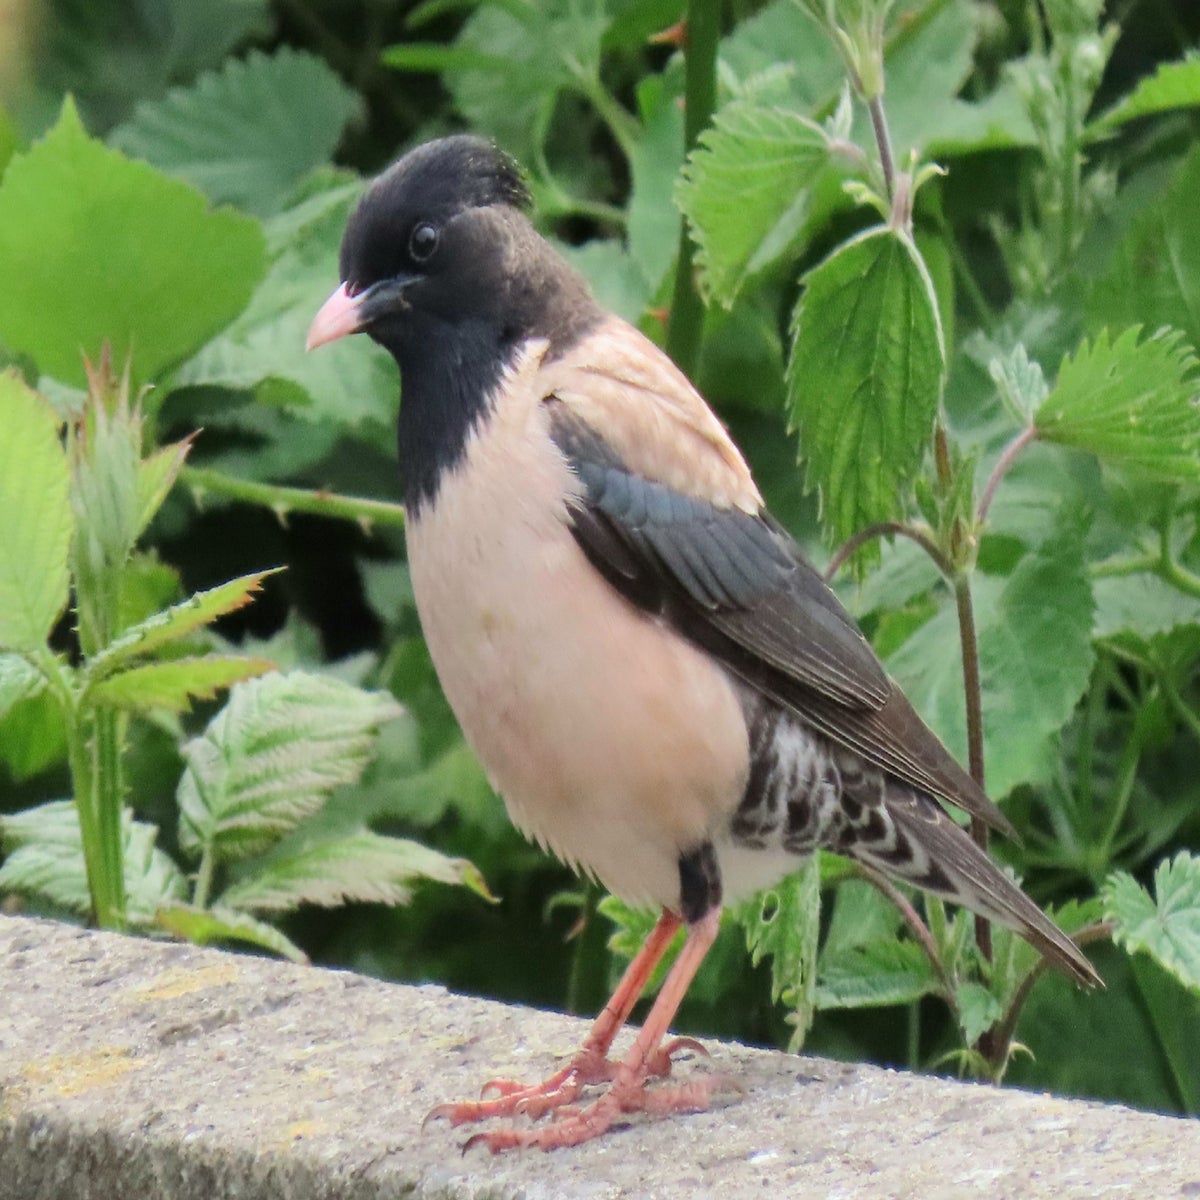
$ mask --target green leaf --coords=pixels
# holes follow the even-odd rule
[[[638,87],[638,103],[642,118],[641,135],[629,165],[631,180],[627,217],[627,237],[630,256],[639,268],[648,292],[656,291],[674,262],[679,242],[679,214],[670,200],[683,161],[684,137],[683,115],[680,104],[681,71],[645,79]]]
[[[816,1006],[821,1010],[868,1007],[906,1004],[938,991],[938,981],[927,956],[917,943],[891,938],[841,950],[837,954],[821,955],[815,993]]]
[[[106,0],[45,0],[35,9],[25,9],[35,20],[38,50],[31,63],[34,78],[18,109],[27,133],[37,133],[51,122],[65,92],[77,96],[90,125],[103,131],[124,118],[139,99],[162,93],[168,86],[220,62],[235,45],[254,32],[268,37],[273,25],[265,0]]]
[[[15,371],[0,372],[0,511],[3,515],[3,534],[0,538],[0,648],[33,651],[44,645],[68,598],[68,562],[73,526],[70,504],[68,464],[59,439],[58,421],[48,404],[25,385]]]
[[[561,253],[587,280],[593,295],[599,304],[636,325],[645,310],[650,299],[650,292],[645,276],[635,260],[619,239],[594,238],[579,246],[559,246]]]
[[[181,177],[205,193],[213,203],[230,203],[261,216],[277,212],[302,178],[333,155],[346,124],[359,109],[359,99],[320,58],[284,47],[269,56],[257,51],[242,59],[229,59],[220,70],[204,75],[189,87],[174,89],[164,98],[142,102],[131,120],[110,134],[109,143],[131,157],[142,158],[163,171]]]
[[[596,0],[548,0],[536,5],[480,4],[463,25],[453,48],[455,59],[438,66],[457,108],[472,129],[488,134],[526,163],[533,160],[557,98],[564,89],[587,86],[587,81],[598,80],[601,40],[610,20],[603,5]]]
[[[1087,451],[1113,462],[1136,467],[1158,478],[1200,480],[1200,381],[1197,377],[1197,360],[1178,331],[1164,330],[1140,341],[1141,327],[1134,326],[1111,341],[1106,330],[1091,343],[1084,341],[1074,357],[1063,360],[1054,389],[1035,415],[1039,437]]]
[[[801,1046],[817,1009],[817,957],[820,922],[820,854],[813,854],[801,869],[774,888],[764,892],[747,905],[741,916],[752,961],[755,966],[765,957],[771,957],[771,995],[775,1002],[783,1001],[791,1011],[787,1019],[794,1029],[788,1046],[795,1051]]]
[[[78,813],[73,801],[56,801],[0,818],[0,842],[7,857],[0,871],[0,891],[40,895],[74,912],[85,913],[91,909]],[[134,821],[128,808],[122,812],[123,850],[128,917],[137,924],[150,924],[159,905],[182,897],[187,889],[184,877],[170,857],[154,846],[158,831],[155,825]]]
[[[331,677],[290,672],[235,685],[228,702],[202,735],[183,746],[186,767],[177,792],[180,814],[180,845],[191,854],[210,850],[226,861],[262,851],[320,808],[335,787],[357,781],[370,758],[378,726],[403,712],[389,694],[365,691]]]
[[[1200,148],[1188,153],[1165,186],[1160,176],[1143,171],[1125,190],[1137,216],[1119,236],[1110,237],[1111,257],[1102,273],[1094,280],[1086,305],[1090,329],[1124,329],[1137,323],[1152,331],[1166,325],[1184,330],[1193,349],[1200,347],[1200,223],[1195,220],[1195,198],[1200,192]]]
[[[28,152],[13,159],[0,186],[0,277],[22,280],[21,287],[0,289],[0,336],[10,349],[29,354],[44,373],[80,386],[85,380],[80,351],[98,361],[103,343],[110,342],[117,363],[131,355],[138,379],[153,379],[208,340],[244,308],[265,266],[263,234],[254,220],[229,211],[211,212],[198,192],[89,139],[69,99],[55,128]]]
[[[1114,939],[1131,953],[1147,953],[1195,994],[1200,992],[1200,857],[1181,850],[1172,860],[1159,862],[1155,872],[1153,897],[1128,873],[1119,870],[1110,876],[1104,887],[1105,916],[1115,923]]]
[[[1093,658],[1091,635],[1094,605],[1077,522],[1067,515],[1059,521],[1062,533],[1022,558],[1008,580],[974,574],[972,588],[980,662],[986,768],[989,794],[1000,799],[1021,783],[1045,778],[1050,741],[1068,719],[1089,681]],[[960,761],[966,762],[967,739],[959,634],[955,605],[949,602],[887,659],[887,667],[920,713]]]
[[[137,712],[148,712],[157,709],[179,712],[187,711],[194,699],[212,699],[221,690],[274,669],[274,664],[264,659],[238,656],[209,655],[204,657],[190,657],[143,665],[109,676],[90,690],[89,697],[93,704]]]
[[[865,526],[894,516],[924,457],[941,397],[944,356],[938,312],[929,277],[911,241],[886,229],[867,231],[842,246],[804,277],[805,287],[793,320],[794,344],[788,375],[790,417],[799,432],[807,488],[820,491],[824,531],[830,540],[838,543]]]
[[[43,690],[15,703],[0,723],[0,761],[8,777],[17,782],[28,780],[52,768],[65,764],[67,757],[67,742],[63,711],[59,701],[47,690]]]
[[[136,489],[137,495],[137,514],[134,538],[140,537],[158,512],[174,484],[191,448],[192,442],[189,438],[179,442],[170,444],[155,451],[139,463]]]
[[[1182,592],[1158,576],[1141,573],[1133,575],[1102,576],[1094,580],[1093,587],[1096,603],[1094,634],[1099,638],[1107,638],[1130,633],[1145,642],[1179,628],[1200,625],[1200,605],[1194,597]]]
[[[262,581],[283,568],[276,568],[239,577],[209,590],[197,593],[185,601],[152,615],[131,627],[89,662],[89,678],[93,686],[137,658],[150,653],[169,643],[183,638],[217,619],[248,604],[261,589]]]
[[[746,281],[789,252],[809,213],[809,186],[828,159],[827,137],[818,125],[798,114],[745,101],[735,101],[721,109],[691,155],[676,190],[676,201],[688,220],[697,244],[701,283],[710,296],[729,308]]]
[[[632,960],[645,943],[659,918],[659,913],[651,908],[631,906],[616,896],[606,895],[598,902],[598,911],[613,922],[614,928],[607,942],[608,949],[615,955],[627,961]],[[644,989],[646,994],[652,994],[658,990],[666,976],[672,956],[672,949],[683,943],[685,933],[681,930],[675,937],[667,951],[656,965]]]
[[[1105,134],[1132,120],[1173,110],[1200,106],[1200,57],[1193,55],[1179,61],[1159,64],[1154,75],[1142,79],[1133,90],[1089,124],[1086,133],[1093,137]]]
[[[840,884],[835,891],[828,930],[821,947],[822,957],[835,958],[843,952],[861,948],[873,942],[886,940],[894,936],[899,928],[902,918],[898,910],[876,887],[861,879],[851,878]]]
[[[1023,425],[1028,425],[1049,394],[1049,389],[1039,362],[1030,359],[1024,345],[1018,343],[1008,355],[992,357],[988,365],[988,370],[1007,409]]]
[[[18,655],[8,654],[0,654],[0,720],[4,717],[14,705],[23,700],[39,694],[44,690],[46,683],[44,676]]]
[[[1003,1008],[1000,1000],[982,984],[974,981],[959,982],[955,990],[958,1021],[965,1046],[974,1046],[983,1033],[997,1024],[1003,1015]]]
[[[16,130],[7,112],[0,106],[0,177],[1,179],[9,161],[18,148],[18,138]]]
[[[449,857],[410,840],[384,836],[365,830],[354,834],[311,844],[289,854],[276,856],[248,878],[243,878],[224,891],[219,902],[230,909],[284,912],[308,903],[330,908],[350,902],[404,904],[410,899],[412,882],[423,879],[466,886],[488,899],[492,898],[479,871],[466,859]]]
[[[360,190],[340,182],[323,194],[268,221],[266,228],[275,254],[270,269],[243,314],[180,369],[175,378],[178,384],[215,385],[244,391],[268,380],[281,382],[296,414],[314,422],[327,422],[342,428],[359,426],[366,422],[392,429],[399,388],[395,366],[386,351],[364,339],[345,339],[307,355],[303,351],[306,331],[316,311],[338,284],[338,250],[348,216]]]
[[[1029,145],[1034,143],[1034,131],[1011,83],[1006,80],[979,104],[960,99],[960,92],[973,71],[980,20],[979,7],[965,0],[952,0],[944,5],[922,5],[923,12],[906,28],[898,24],[890,36],[886,64],[886,106],[897,162],[904,162],[910,148],[918,149],[923,156],[956,154]],[[874,154],[874,142],[868,121],[860,115],[856,133],[859,143]]]
[[[308,963],[308,957],[279,930],[247,914],[218,906],[206,910],[183,904],[161,906],[156,914],[156,923],[168,932],[199,945],[205,945],[228,941],[241,942],[259,947],[300,964]]]
[[[437,43],[414,42],[392,45],[382,51],[380,59],[385,65],[398,70],[440,74],[449,71],[468,71],[499,72],[508,69],[510,63],[503,56],[479,51],[467,46],[446,45]]]
[[[844,79],[844,69],[831,39],[822,34],[794,0],[774,0],[753,15],[739,22],[731,34],[720,43],[719,54],[723,79],[732,79],[734,95],[759,92],[764,84],[770,84],[772,94],[796,109],[810,114],[837,92]]]

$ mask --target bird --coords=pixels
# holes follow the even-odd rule
[[[574,1146],[604,1133],[630,1113],[661,1115],[706,1108],[714,1086],[711,1073],[677,1084],[659,1081],[691,1039],[667,1040],[671,1020],[717,933],[722,906],[779,882],[822,847],[1013,928],[1078,984],[1100,982],[1088,959],[948,814],[955,807],[1009,836],[1011,824],[917,714],[840,602],[764,502],[741,451],[691,382],[647,336],[597,303],[584,280],[531,223],[531,197],[517,163],[485,138],[457,133],[408,150],[368,186],[348,219],[339,254],[340,284],[311,320],[309,350],[360,331],[390,352],[400,368],[398,446],[406,511],[407,555],[418,614],[441,685],[466,738],[520,831],[633,906],[654,907],[661,915],[572,1061],[539,1084],[495,1080],[478,1100],[441,1105],[430,1113],[459,1124],[521,1114],[535,1118],[471,1137],[491,1149]],[[618,1061],[608,1051],[681,927],[687,936],[630,1050]]]

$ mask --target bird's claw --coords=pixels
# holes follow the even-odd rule
[[[509,1149],[538,1148],[548,1150],[581,1144],[605,1133],[623,1113],[643,1112],[657,1117],[671,1113],[701,1111],[708,1106],[712,1092],[725,1081],[717,1076],[706,1076],[676,1087],[648,1089],[644,1081],[615,1083],[606,1094],[588,1106],[563,1105],[558,1108],[552,1121],[539,1127],[510,1128],[472,1135],[463,1146],[463,1153],[483,1144],[493,1155]]]

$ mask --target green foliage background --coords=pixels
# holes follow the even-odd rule
[[[880,224],[875,143],[864,106],[842,94],[843,67],[815,0],[719,5],[716,118],[684,162],[684,61],[668,37],[683,0],[517,0],[409,5],[378,0],[8,0],[15,36],[0,51],[0,355],[68,417],[82,403],[83,359],[108,343],[141,385],[150,447],[203,431],[128,572],[139,617],[236,576],[286,564],[254,604],[222,620],[217,647],[392,693],[404,714],[381,728],[375,762],[340,788],[306,827],[369,860],[387,853],[375,834],[409,837],[476,864],[500,905],[466,891],[422,886],[405,907],[307,908],[280,921],[287,938],[321,962],[541,1004],[593,1011],[646,919],[598,896],[515,835],[455,728],[421,640],[393,507],[319,515],[321,490],[398,502],[393,428],[399,386],[391,360],[362,338],[304,356],[304,329],[336,281],[336,246],[363,179],[412,143],[463,126],[492,136],[527,165],[540,224],[588,276],[601,299],[659,340],[676,285],[681,209],[693,240],[704,325],[682,356],[749,455],[772,509],[821,559],[867,524],[901,521],[925,531],[970,574],[978,630],[988,785],[1026,840],[997,850],[1071,929],[1109,918],[1119,941],[1095,952],[1109,988],[1089,997],[1046,977],[1021,1009],[1010,1079],[1173,1111],[1200,1110],[1200,791],[1194,766],[1200,738],[1200,452],[1195,360],[1200,343],[1200,57],[1200,14],[1189,0],[904,1],[891,13],[884,40],[885,106],[900,169],[913,151],[948,171],[917,188],[910,242]],[[925,911],[948,975],[941,980],[890,904],[829,859],[730,921],[681,1013],[680,1028],[781,1044],[816,1011],[806,1046],[823,1053],[928,1067],[977,1042],[1030,962],[1001,934],[985,988],[969,958],[970,922]],[[955,597],[917,545],[901,539],[863,548],[837,584],[913,702],[964,760],[967,746]],[[187,855],[193,824],[177,827],[176,786],[218,704],[202,700],[191,713],[135,715],[126,726],[127,799],[139,818],[127,837]],[[0,657],[0,812],[16,813],[71,791],[61,714],[10,658]],[[315,864],[285,845],[259,879],[229,874],[227,896],[254,894],[262,911],[300,874],[336,879],[346,863]],[[3,824],[7,870],[34,834],[22,818]],[[26,887],[8,901],[61,912],[71,897]],[[27,651],[46,631],[11,619],[0,646]],[[1006,446],[1028,439],[992,497],[985,484]],[[0,526],[29,500],[0,473]],[[945,414],[947,474],[931,466],[930,428]],[[0,428],[0,466],[29,458]],[[50,646],[69,660],[73,630],[60,620]],[[28,551],[0,556],[0,621],[8,620],[4,569]]]

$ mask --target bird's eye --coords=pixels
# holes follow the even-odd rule
[[[436,250],[439,240],[438,230],[433,225],[426,223],[421,223],[414,228],[410,236],[409,245],[409,251],[413,260],[419,263],[427,261]]]

